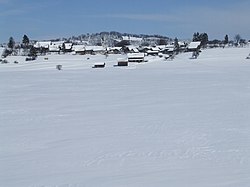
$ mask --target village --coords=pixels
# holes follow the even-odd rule
[[[181,53],[191,52],[190,58],[195,60],[203,49],[215,48],[242,47],[246,47],[250,45],[250,42],[242,39],[239,34],[235,36],[235,41],[229,41],[228,35],[226,35],[223,41],[217,40],[209,41],[207,33],[194,33],[192,40],[184,40],[172,39],[168,37],[155,35],[146,35],[124,34],[112,31],[114,32],[104,32],[93,34],[81,35],[77,37],[66,38],[50,40],[30,40],[27,35],[24,35],[22,42],[16,43],[11,36],[8,44],[1,45],[2,47],[0,51],[2,58],[0,59],[1,63],[9,63],[7,56],[26,56],[25,61],[33,61],[37,59],[37,56],[56,55],[98,55],[103,55],[107,57],[112,54],[123,55],[122,58],[117,58],[117,66],[128,66],[130,62],[142,63],[148,61],[144,57],[153,56],[169,60],[173,60],[175,56]],[[105,62],[99,62],[92,67],[105,68]],[[45,60],[48,60],[48,57],[44,57]],[[19,63],[18,61],[14,61],[15,64]],[[60,63],[57,67],[61,67]]]
[[[2,55],[1,63],[7,63],[11,62],[6,56],[26,56],[25,61],[35,61],[38,56],[44,56],[44,60],[48,60],[50,58],[45,55],[92,55],[103,55],[107,58],[111,54],[122,55],[122,58],[117,58],[117,66],[129,66],[130,62],[140,63],[147,62],[146,57],[152,56],[162,58],[165,60],[173,60],[175,56],[181,53],[191,52],[190,58],[195,59],[198,57],[202,49],[218,47],[222,48],[235,46],[230,42],[217,44],[209,43],[208,42],[207,34],[200,34],[196,33],[192,41],[188,40],[182,40],[180,42],[177,38],[171,39],[167,37],[157,36],[153,36],[115,35],[110,36],[110,33],[100,33],[99,35],[95,35],[88,38],[86,37],[66,39],[64,40],[29,41],[29,39],[25,34],[22,43],[16,43],[10,39],[9,43],[2,47]],[[105,62],[98,62],[93,65],[94,68],[101,68],[105,67]],[[62,65],[58,64],[56,69],[61,70],[62,69]],[[16,59],[14,63],[19,63]]]

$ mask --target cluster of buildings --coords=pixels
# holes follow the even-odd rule
[[[69,53],[81,55],[89,54],[93,55],[98,54],[111,54],[132,53],[143,53],[147,55],[151,55],[156,56],[163,54],[172,54],[175,52],[176,48],[174,43],[172,43],[165,45],[141,46],[131,45],[125,45],[121,47],[109,47],[104,45],[100,46],[91,46],[84,44],[74,44],[69,42],[59,41],[55,42],[49,41],[37,41],[33,46],[38,52],[43,53],[55,53],[59,54],[64,53]],[[178,50],[180,51],[195,50],[199,48],[200,46],[200,42],[192,42],[188,44],[184,42],[178,42]]]

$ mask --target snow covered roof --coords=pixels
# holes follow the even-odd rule
[[[129,51],[134,51],[132,52],[138,53],[139,52],[138,48],[132,45],[128,46],[127,47]]]
[[[62,46],[64,42],[65,41],[57,41],[55,42],[51,42],[51,46],[52,45]]]
[[[174,48],[174,44],[169,44],[165,47],[168,49],[173,49]]]
[[[49,45],[49,51],[54,51],[59,52],[60,50],[60,46],[56,45]]]
[[[51,41],[39,41],[35,43],[34,46],[36,48],[41,48],[41,47],[45,48],[49,48],[49,45],[51,45]]]
[[[152,47],[151,50],[154,51],[159,51],[159,48],[157,47]]]
[[[63,46],[64,41],[57,41],[55,42],[51,42],[49,46],[49,51],[54,51],[59,52],[61,47]]]
[[[95,52],[100,51],[104,51],[105,50],[103,46],[87,46],[86,45],[85,50],[90,51],[97,51]]]
[[[178,42],[179,46],[185,46],[187,44],[185,42],[181,41]]]
[[[201,42],[199,41],[195,42],[191,42],[188,47],[188,49],[196,49],[200,46]]]
[[[156,47],[161,50],[166,48],[166,45],[157,45]]]
[[[85,45],[73,45],[72,50],[76,52],[79,52],[87,50],[85,49]]]
[[[123,48],[121,47],[108,47],[109,52],[110,51],[115,50],[119,50],[119,51]]]
[[[127,56],[129,58],[144,58],[145,54],[144,56],[144,53],[128,53]]]

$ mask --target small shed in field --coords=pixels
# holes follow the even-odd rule
[[[117,59],[118,63],[117,61],[117,66],[128,66],[128,59],[120,58]]]
[[[91,68],[104,68],[105,67],[105,63],[95,63],[93,67]]]

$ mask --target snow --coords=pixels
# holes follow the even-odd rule
[[[117,58],[124,58],[124,55],[110,55],[106,57],[102,55],[89,56],[67,55],[52,55],[40,57],[34,62],[25,62],[25,57],[8,57],[9,64],[0,64],[0,186],[7,187],[101,187],[150,187],[154,186],[161,187],[169,186],[174,187],[190,186],[195,187],[233,187],[237,186],[248,187],[250,182],[249,174],[250,170],[250,63],[245,57],[249,54],[250,48],[205,49],[196,60],[190,58],[193,53],[186,53],[176,56],[172,62],[156,57],[147,57],[148,63],[130,63],[128,67],[113,67],[117,62]],[[92,69],[93,64],[97,62],[105,62],[107,67],[100,69]],[[63,66],[61,71],[56,70],[57,63]],[[13,64],[16,59],[19,63]]]

